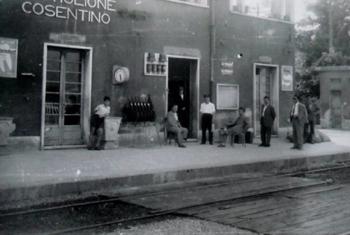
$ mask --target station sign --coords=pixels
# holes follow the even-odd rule
[[[84,22],[93,23],[109,24],[111,20],[111,13],[116,12],[116,0],[48,0],[44,1],[40,0],[30,0],[22,2],[22,11],[26,14],[31,14],[39,16],[44,16],[48,17],[61,19],[66,20],[71,20]]]

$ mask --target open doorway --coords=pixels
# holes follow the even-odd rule
[[[278,134],[279,122],[279,72],[278,65],[258,64],[254,64],[254,128],[255,136],[260,136],[260,124],[261,114],[263,103],[263,99],[265,96],[269,96],[271,101],[272,106],[274,106],[277,115],[274,124],[272,131],[273,136]]]
[[[184,57],[168,56],[168,71],[167,88],[168,92],[167,97],[167,110],[170,110],[171,106],[175,104],[179,106],[178,114],[180,123],[184,127],[188,128],[189,132],[189,138],[197,138],[198,134],[198,126],[199,128],[198,119],[199,86],[198,65],[198,59]]]

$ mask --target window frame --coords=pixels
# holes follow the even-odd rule
[[[234,14],[244,16],[251,17],[263,20],[273,21],[276,22],[280,22],[289,24],[294,25],[295,23],[294,21],[290,19],[288,20],[283,19],[283,17],[281,18],[268,17],[253,15],[238,11],[235,11],[234,9],[233,0],[229,0],[229,10],[231,14]],[[285,7],[286,1],[286,0],[285,0],[284,5]]]
[[[188,5],[191,6],[205,8],[209,8],[209,0],[206,0],[206,3],[205,4],[201,3],[197,3],[187,2],[180,0],[166,0],[166,1],[175,3]]]

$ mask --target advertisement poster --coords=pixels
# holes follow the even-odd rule
[[[16,78],[17,76],[17,60],[18,44],[18,40],[16,39],[4,38],[0,38],[0,77]]]
[[[216,105],[218,110],[237,110],[239,107],[239,86],[236,84],[217,84],[217,105]]]
[[[293,66],[282,66],[281,71],[282,69],[282,91],[293,91]]]

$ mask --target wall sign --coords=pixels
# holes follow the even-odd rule
[[[258,62],[267,63],[272,63],[272,58],[268,56],[259,56],[258,60],[260,61]]]
[[[282,76],[281,83],[282,83],[281,87],[282,91],[293,91],[293,66],[281,66],[281,72]]]
[[[31,0],[29,1],[24,1],[22,4],[22,11],[27,14],[32,14],[36,15],[62,19],[67,20],[71,19],[72,20],[93,23],[98,23],[109,24],[111,20],[110,12],[116,12],[116,0],[48,0],[44,1],[40,0]]]
[[[18,47],[18,40],[16,39],[4,38],[0,38],[0,77],[16,78],[17,76],[17,67]]]
[[[234,71],[233,66],[234,68],[234,64],[233,61],[228,61],[226,60],[221,62],[221,73],[224,77],[225,76],[233,75]]]

